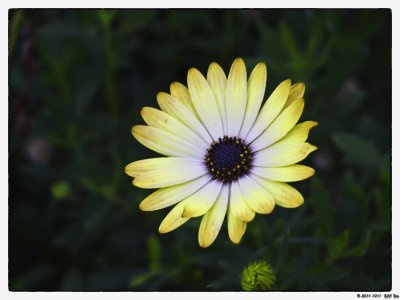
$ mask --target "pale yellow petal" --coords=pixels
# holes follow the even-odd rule
[[[212,141],[211,135],[209,133],[205,128],[196,115],[183,104],[178,100],[166,93],[161,92],[157,94],[157,101],[162,110],[169,114],[169,115],[173,116],[184,124],[195,133],[209,145]]]
[[[284,109],[298,99],[303,98],[305,91],[305,84],[301,82],[299,83],[297,83],[291,86],[289,95],[286,103],[284,107],[282,108]]]
[[[254,176],[248,176],[246,175],[241,177],[238,181],[242,194],[246,201],[246,202],[251,209],[257,213],[263,214],[267,214],[271,213],[274,208],[275,203],[272,197],[266,189],[258,181],[254,180]]]
[[[232,182],[231,186],[230,199],[230,207],[232,212],[234,216],[244,222],[248,222],[252,221],[255,216],[255,212],[248,206],[239,186],[238,182],[236,181],[237,182]]]
[[[208,175],[204,175],[200,177],[188,182],[181,184],[165,188],[159,189],[147,197],[140,203],[139,208],[144,211],[151,211],[161,209],[175,204],[185,199],[197,191],[210,181],[210,177]]]
[[[314,127],[318,125],[318,123],[313,121],[305,121],[305,122],[298,124],[291,129],[286,135],[286,136],[274,144],[275,145],[291,145],[305,142],[307,140],[310,130]]]
[[[227,126],[228,136],[238,136],[243,121],[246,108],[247,96],[247,77],[246,68],[244,62],[241,58],[237,58],[233,63],[230,70],[228,77],[226,91],[226,98],[225,103],[227,118]]]
[[[251,144],[253,151],[257,151],[265,148],[271,145],[286,135],[295,125],[299,119],[303,111],[304,105],[304,99],[299,99],[294,102],[278,116],[262,134],[253,142]]]
[[[182,138],[157,128],[141,125],[137,125],[132,127],[132,133],[136,140],[140,142],[141,144],[154,151],[167,156],[202,158],[204,157],[204,151],[197,148]]]
[[[210,86],[214,93],[218,106],[219,111],[221,118],[223,129],[223,134],[226,135],[227,133],[227,127],[225,101],[226,91],[227,79],[225,74],[223,70],[217,63],[214,62],[209,65],[207,76],[207,81],[209,82]]]
[[[188,218],[182,218],[183,206],[182,202],[181,202],[174,207],[163,220],[159,227],[159,232],[163,234],[171,231],[177,228],[182,225],[190,219]]]
[[[184,202],[184,210],[182,216],[186,218],[196,217],[200,216],[204,214],[212,207],[219,195],[222,187],[222,183],[215,180],[211,180],[201,189],[187,198]]]
[[[242,221],[234,216],[231,210],[229,205],[227,217],[227,224],[229,237],[232,242],[236,244],[240,243],[241,240],[246,230],[247,224],[247,223]]]
[[[218,198],[211,209],[203,216],[199,229],[198,240],[200,246],[204,248],[209,246],[213,243],[217,236],[223,223],[224,218],[226,214],[228,202],[229,193],[227,185],[223,186],[220,194]]]
[[[200,159],[185,158],[177,157],[156,157],[158,158],[153,158],[136,161],[129,164],[125,168],[125,173],[131,177],[135,177],[143,173],[157,169],[163,168],[164,169],[173,167],[177,165],[181,165],[186,162],[191,162],[196,161],[201,164],[202,160]]]
[[[282,207],[289,208],[295,208],[300,206],[304,203],[304,199],[300,192],[299,192],[293,187],[286,183],[280,182],[276,182],[262,179],[264,180],[261,181],[268,190],[273,197],[276,204]]]
[[[291,182],[303,180],[310,177],[310,176],[314,175],[315,171],[313,168],[307,166],[295,164],[290,166],[282,167],[275,167],[269,168],[253,166],[251,172],[255,174],[260,177],[270,180],[284,182]]]
[[[142,188],[162,188],[179,184],[192,180],[201,176],[207,173],[208,171],[203,162],[195,160],[183,159],[181,161],[177,161],[174,166],[170,166],[162,168],[161,167],[141,174],[136,177],[133,181],[133,185]]]
[[[241,137],[245,137],[254,123],[256,119],[258,114],[264,97],[267,79],[267,66],[263,63],[258,63],[254,68],[249,78],[247,88],[247,102],[245,115],[241,129],[239,135]]]
[[[218,106],[213,92],[210,86],[207,81],[199,71],[195,68],[191,68],[188,73],[188,85],[190,94],[196,111],[202,122],[215,140],[223,136],[222,123],[221,117],[219,113]]]
[[[251,129],[245,138],[246,142],[251,142],[257,138],[272,122],[279,114],[286,102],[290,91],[291,80],[289,79],[279,84],[277,88],[273,92],[268,99],[261,109]]]
[[[192,101],[191,102],[189,91],[186,86],[178,82],[172,82],[170,85],[170,92],[172,96],[178,100],[183,104],[194,114],[196,114]]]
[[[153,158],[149,159],[141,160],[129,163],[125,168],[125,173],[131,177],[135,177],[142,173],[152,170],[156,168],[158,164],[157,161],[161,158]]]
[[[199,149],[206,149],[209,145],[196,134],[182,123],[172,116],[160,110],[154,108],[148,107],[142,107],[141,114],[144,120],[149,126],[161,129],[170,133],[184,138],[185,140]]]
[[[258,152],[254,154],[253,163],[254,166],[265,167],[281,167],[291,165],[296,163],[306,158],[309,154],[317,149],[317,147],[308,143],[301,143],[299,144],[283,145],[279,145],[275,144]]]

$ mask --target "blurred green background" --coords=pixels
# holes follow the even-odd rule
[[[113,291],[122,290],[145,291],[240,291],[240,277],[242,269],[254,260],[263,259],[269,262],[276,274],[275,291],[368,290],[382,291],[391,289],[391,10],[323,10],[319,9],[227,10],[68,10],[9,10],[9,289],[15,291]],[[258,61],[265,61],[268,66],[267,96],[271,93],[278,83],[288,78],[306,83],[306,108],[300,121],[315,120],[321,124],[311,132],[309,141],[320,148],[303,162],[317,169],[313,179],[293,184],[304,194],[305,204],[297,209],[276,208],[271,215],[257,215],[238,246],[230,242],[224,225],[215,243],[208,249],[199,248],[197,240],[199,217],[166,236],[158,234],[158,225],[169,210],[140,212],[137,205],[152,191],[135,188],[123,171],[125,165],[135,160],[157,156],[133,139],[130,132],[132,124],[143,124],[139,110],[143,106],[156,106],[156,92],[169,90],[171,81],[186,82],[187,69],[194,66],[205,73],[210,62],[217,61],[227,73],[235,57],[244,57],[249,72]]]

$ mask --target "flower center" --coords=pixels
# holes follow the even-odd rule
[[[241,176],[248,173],[251,167],[252,155],[248,145],[242,140],[240,138],[223,136],[223,138],[219,138],[219,142],[213,142],[207,150],[205,157],[205,162],[209,172],[213,178],[221,181],[225,183],[235,181]]]

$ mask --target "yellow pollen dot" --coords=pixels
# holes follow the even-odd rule
[[[240,167],[240,165],[237,165],[236,168],[239,169]]]
[[[231,175],[231,173],[232,172],[228,171],[228,175]]]
[[[214,168],[213,169],[212,167],[211,172],[214,172]]]
[[[210,162],[211,167],[213,164],[213,162]]]
[[[246,154],[248,154],[248,151],[246,150],[243,152]]]
[[[241,153],[240,156],[241,157],[245,156]]]

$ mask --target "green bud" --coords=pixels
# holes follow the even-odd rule
[[[242,270],[241,283],[242,289],[246,291],[266,291],[271,289],[275,281],[275,274],[269,264],[265,261],[260,260],[253,262],[246,267]]]
[[[64,181],[60,181],[55,183],[54,183],[51,188],[51,193],[54,198],[58,200],[63,200],[69,197],[71,193],[71,190],[69,185],[68,182]]]

